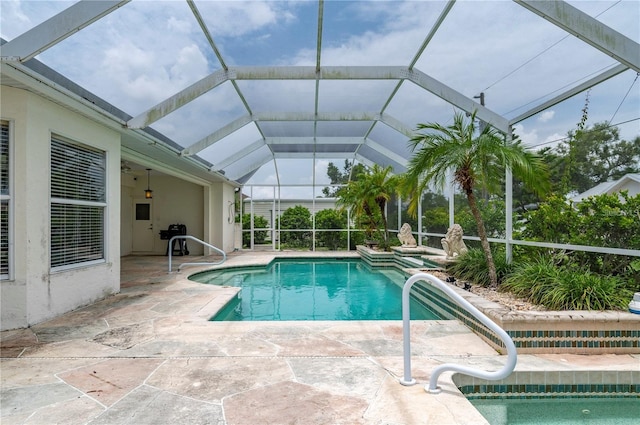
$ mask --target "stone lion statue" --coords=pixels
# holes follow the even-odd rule
[[[462,238],[463,234],[463,228],[458,224],[454,224],[448,228],[447,232],[444,238],[441,239],[441,243],[448,259],[452,259],[455,255],[465,254],[468,250]]]
[[[416,247],[417,245],[416,241],[411,231],[411,227],[408,223],[404,223],[401,228],[398,234],[398,238],[404,247]]]

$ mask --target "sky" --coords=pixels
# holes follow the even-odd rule
[[[508,1],[458,1],[417,61],[414,67],[470,98],[484,92],[486,107],[510,119],[579,83],[616,65],[616,61],[512,2]],[[200,29],[186,1],[132,1],[36,57],[49,66],[134,117],[222,67]],[[216,1],[194,0],[227,66],[316,65],[317,1]],[[440,1],[326,1],[324,8],[321,66],[409,66],[445,4]],[[229,81],[151,125],[184,147],[188,146],[248,113],[234,86]],[[640,135],[640,82],[635,72],[629,70],[588,91],[589,125],[602,121],[618,122],[622,138],[628,140]],[[254,112],[314,111],[315,81],[237,81],[237,86]],[[320,81],[319,111],[355,111],[380,112],[397,84],[393,81]],[[578,125],[588,95],[582,93],[515,125],[515,133],[530,147],[552,146]],[[404,82],[384,111],[413,130],[419,122],[451,123],[454,107],[411,83]],[[74,2],[0,0],[0,35],[8,41],[69,6]],[[322,158],[314,166],[311,160],[283,159],[265,164],[248,183],[306,185],[327,183],[326,166],[331,158]],[[614,1],[573,1],[569,3],[633,40],[640,42],[640,3],[636,0]],[[250,124],[200,153],[202,157],[215,164],[262,137],[255,125]],[[407,138],[379,123],[368,136],[395,153],[408,155]],[[366,122],[319,123],[318,134],[360,136],[370,127]],[[311,123],[292,123],[264,123],[262,129],[272,135],[304,135]],[[265,147],[228,166],[226,175],[233,178],[249,165],[261,163],[269,151]],[[287,192],[292,197],[307,188]],[[272,189],[266,188],[263,194],[270,196]],[[340,168],[345,159],[335,159]]]

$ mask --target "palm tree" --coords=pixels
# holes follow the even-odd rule
[[[351,181],[337,193],[337,204],[352,209],[353,213],[356,217],[364,215],[369,223],[375,223],[378,221],[376,215],[379,214],[380,220],[384,228],[384,244],[386,248],[389,244],[389,236],[388,225],[386,215],[386,205],[396,190],[397,185],[396,183],[397,177],[391,174],[392,167],[390,166],[383,168],[376,163],[371,169],[367,169],[358,175],[356,180]]]
[[[475,111],[467,122],[463,113],[455,113],[453,124],[446,127],[438,123],[418,124],[417,131],[427,131],[417,134],[408,142],[414,153],[409,161],[403,188],[411,195],[409,212],[415,216],[421,193],[431,184],[441,189],[446,184],[448,172],[453,171],[454,183],[458,185],[466,197],[473,216],[477,224],[478,234],[487,263],[490,281],[493,287],[498,287],[497,275],[484,224],[477,203],[474,189],[481,189],[490,193],[501,187],[505,169],[511,169],[514,176],[518,178],[533,191],[541,195],[546,192],[549,185],[547,167],[539,156],[525,149],[517,139],[509,141],[495,129],[487,125],[476,133]]]

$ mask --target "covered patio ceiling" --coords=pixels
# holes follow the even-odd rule
[[[30,24],[3,35],[10,40],[2,46],[2,83],[36,91],[64,104],[86,100],[79,88],[60,90],[60,84],[38,65],[41,61],[106,102],[90,101],[102,116],[121,124],[125,159],[144,162],[146,157],[178,169],[188,163],[202,179],[214,181],[222,177],[241,184],[266,182],[273,175],[273,184],[287,184],[299,164],[308,162],[305,182],[321,180],[312,160],[390,165],[396,173],[404,172],[410,153],[407,143],[419,121],[448,123],[456,110],[476,112],[479,119],[508,134],[512,129],[532,146],[546,144],[552,136],[565,135],[579,120],[586,98],[576,95],[592,88],[590,110],[593,120],[632,123],[624,131],[639,134],[640,98],[634,77],[640,72],[639,17],[637,2],[569,2],[556,1],[472,2],[439,1],[379,2],[320,1],[288,2],[220,2],[189,0],[167,2],[94,1],[38,3],[20,10]],[[553,108],[558,122],[541,119],[541,114]],[[3,26],[8,13],[14,12],[2,3]],[[245,27],[229,24],[244,21]]]

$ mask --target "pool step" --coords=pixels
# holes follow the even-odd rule
[[[416,267],[420,268],[424,266],[424,262],[420,259],[419,258],[403,256],[404,257],[399,257],[400,262],[402,266],[415,268]]]

